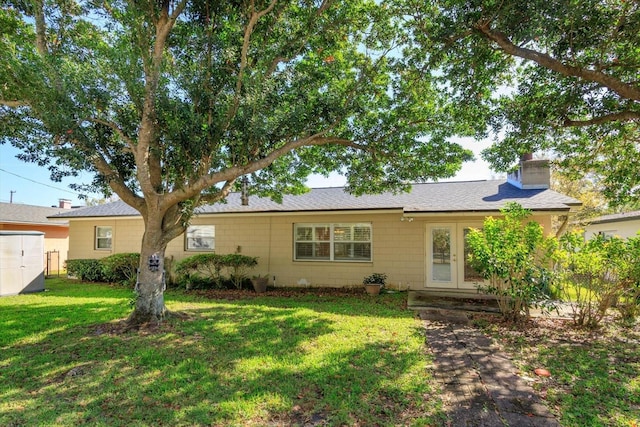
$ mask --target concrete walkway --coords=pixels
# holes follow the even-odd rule
[[[494,345],[491,339],[476,329],[468,325],[468,317],[464,311],[433,308],[420,310],[420,316],[424,321],[428,343],[435,356],[436,377],[443,389],[443,396],[450,426],[519,426],[560,426],[548,409],[539,399],[532,388],[522,379],[516,375],[516,370],[509,358]]]

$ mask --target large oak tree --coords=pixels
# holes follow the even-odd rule
[[[492,133],[497,142],[483,154],[497,170],[508,171],[520,154],[541,150],[551,153],[564,173],[575,178],[595,173],[601,180],[606,196],[614,203],[623,204],[640,200],[640,7],[639,1],[617,0],[472,0],[438,0],[430,2],[398,0],[413,32],[415,45],[405,53],[428,70],[437,70],[433,75],[441,80],[442,93],[458,104],[465,122],[477,123],[477,137],[484,137]]]
[[[55,178],[85,170],[95,172],[94,186],[113,193],[140,212],[144,222],[138,298],[129,322],[161,321],[167,314],[162,289],[163,260],[166,244],[183,233],[198,205],[223,201],[239,179],[246,180],[252,193],[274,197],[303,191],[307,174],[342,171],[347,177],[349,191],[356,193],[408,189],[408,182],[452,176],[470,153],[446,139],[455,129],[436,125],[451,122],[451,109],[439,102],[426,76],[399,57],[397,48],[408,40],[396,29],[397,19],[379,2],[363,0],[315,1],[240,0],[225,2],[198,0],[3,0],[0,17],[0,138],[22,149],[22,158],[49,167]],[[151,272],[146,263],[152,255],[160,259],[159,269]]]

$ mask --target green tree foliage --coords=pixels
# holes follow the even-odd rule
[[[141,247],[140,294],[129,322],[160,321],[166,315],[161,282],[165,248],[170,241],[183,233],[195,209],[201,204],[223,201],[240,176],[248,180],[251,193],[280,198],[283,193],[301,193],[308,173],[346,172],[349,190],[356,194],[386,190],[407,190],[409,182],[452,176],[472,154],[446,138],[459,130],[441,123],[452,123],[450,110],[436,101],[436,90],[422,72],[399,55],[398,47],[408,41],[390,7],[371,0],[282,2],[259,0],[212,2],[199,0],[121,1],[3,0],[0,12],[0,139],[22,149],[21,158],[50,168],[54,179],[83,170],[95,173],[93,186],[115,194],[141,213],[146,228]],[[146,268],[150,256],[161,260],[157,271]]]
[[[557,247],[557,240],[550,237],[544,237],[542,226],[534,221],[524,222],[531,213],[516,203],[510,203],[501,211],[505,218],[486,217],[482,229],[471,229],[466,239],[470,249],[470,262],[474,269],[484,277],[487,282],[478,286],[480,290],[495,296],[503,316],[510,320],[517,320],[524,316],[528,317],[530,305],[546,303],[550,299],[548,294],[551,275],[550,262]]]
[[[572,1],[558,0],[504,1],[482,0],[440,0],[428,2],[398,0],[407,8],[402,10],[409,18],[408,24],[413,31],[415,47],[405,52],[413,61],[432,71],[432,78],[440,81],[440,89],[452,104],[464,107],[458,113],[465,123],[476,124],[477,137],[494,134],[495,144],[482,154],[498,170],[507,171],[521,154],[541,150],[557,155],[557,165],[573,179],[592,173],[599,175],[606,197],[617,204],[640,200],[640,49],[640,2],[624,0],[590,0]]]
[[[625,240],[615,237],[611,239],[598,234],[586,242],[579,231],[565,234],[560,240],[561,254],[560,265],[563,276],[562,290],[566,298],[574,301],[573,319],[575,324],[591,328],[598,327],[611,307],[616,305],[624,320],[632,320],[640,314],[640,269],[638,261],[640,257],[640,236]]]
[[[562,172],[554,170],[551,176],[551,188],[560,193],[578,199],[582,204],[571,216],[563,218],[567,223],[562,225],[568,226],[568,221],[574,223],[580,223],[592,218],[605,214],[608,209],[608,203],[602,192],[602,189],[598,179],[592,176],[577,179]]]

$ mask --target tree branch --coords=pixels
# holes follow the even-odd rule
[[[29,106],[29,103],[24,101],[12,100],[8,100],[0,99],[0,105],[5,106],[11,108],[16,108],[25,106]]]
[[[255,11],[255,1],[251,1],[251,16],[244,33],[243,42],[240,59],[240,65],[235,87],[235,94],[233,102],[228,111],[226,117],[226,125],[222,128],[227,129],[238,110],[240,101],[240,95],[242,90],[243,82],[242,82],[247,65],[247,58],[252,34],[258,20],[273,10],[277,0],[272,0],[267,8],[261,11]]]
[[[496,43],[505,53],[525,59],[533,61],[542,66],[566,76],[582,78],[581,79],[597,83],[612,90],[625,99],[640,101],[640,88],[624,82],[612,76],[597,71],[589,70],[584,68],[567,65],[547,54],[517,46],[504,34],[496,30],[491,29],[488,22],[483,21],[476,24],[474,27],[478,32],[486,38]]]
[[[174,204],[193,197],[206,188],[212,187],[217,183],[224,181],[232,181],[240,176],[258,171],[267,167],[281,157],[296,149],[306,146],[314,146],[334,144],[355,148],[361,150],[365,150],[369,147],[354,142],[350,140],[336,137],[323,137],[323,132],[304,138],[290,141],[286,143],[279,148],[274,150],[264,157],[251,162],[245,165],[228,167],[222,171],[217,172],[201,177],[186,188],[179,189],[165,195],[163,199],[162,203],[168,205]]]
[[[584,127],[593,125],[597,125],[610,122],[619,122],[636,121],[640,121],[640,113],[631,111],[622,111],[624,112],[613,113],[598,117],[593,118],[588,120],[579,120],[575,121],[568,118],[564,119],[563,126],[568,127]]]
[[[145,70],[145,89],[143,109],[138,141],[133,151],[138,171],[138,179],[142,190],[145,195],[150,196],[157,193],[157,189],[162,185],[160,158],[149,148],[156,143],[156,120],[155,103],[156,93],[159,82],[162,62],[168,36],[178,17],[186,6],[187,0],[181,0],[169,16],[169,2],[164,2],[159,18],[155,21],[156,31],[150,68]]]
[[[220,190],[214,194],[202,195],[200,201],[204,204],[210,204],[222,200],[227,197],[236,181],[236,179],[233,179],[226,182]]]
[[[38,52],[41,56],[45,56],[48,51],[46,39],[46,25],[44,15],[44,0],[35,0],[34,3],[35,27],[36,27],[36,47]]]
[[[135,146],[135,142],[118,127],[118,125],[110,121],[105,120],[97,118],[88,118],[87,121],[88,121],[104,125],[115,131],[124,141],[129,147],[126,151],[133,153]]]
[[[103,156],[96,152],[89,159],[99,172],[106,180],[108,184],[114,192],[120,196],[122,200],[139,211],[143,216],[146,215],[146,207],[144,201],[144,199],[138,196],[130,189],[126,185],[117,172],[113,170]]]

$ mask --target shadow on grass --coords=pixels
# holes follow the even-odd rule
[[[425,370],[424,337],[411,328],[411,318],[400,314],[393,315],[387,306],[367,311],[361,303],[286,300],[257,298],[250,301],[210,302],[211,306],[189,309],[193,321],[170,320],[154,333],[105,334],[96,323],[107,321],[123,311],[105,303],[83,303],[72,306],[35,306],[21,313],[23,322],[33,323],[33,327],[16,329],[11,338],[16,345],[2,347],[0,358],[0,405],[0,425],[71,424],[83,423],[115,425],[180,424],[230,425],[279,423],[288,425],[319,424],[409,424],[423,420],[441,419],[439,399],[435,397]],[[388,316],[376,318],[378,311]],[[352,311],[364,311],[357,317]]]

